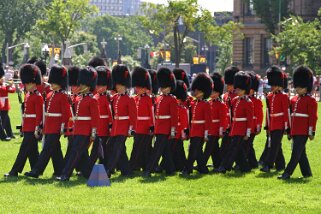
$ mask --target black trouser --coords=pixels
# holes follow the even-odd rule
[[[89,177],[91,172],[90,163],[88,152],[88,147],[90,143],[90,138],[89,136],[81,135],[74,135],[73,137],[73,141],[69,157],[68,157],[64,168],[62,171],[62,176],[65,176],[70,177],[72,173],[76,166],[79,166],[80,170],[85,178]]]
[[[186,165],[184,171],[191,173],[193,169],[193,164],[195,161],[196,160],[197,161],[198,171],[201,173],[208,173],[208,169],[206,166],[206,164],[204,154],[202,149],[204,141],[204,138],[200,137],[192,137],[190,140],[189,150],[187,161],[186,160]]]
[[[116,136],[110,137],[107,143],[108,147],[112,149],[110,153],[110,158],[109,156],[107,164],[105,167],[110,177],[110,174],[116,167],[120,169],[122,175],[127,175],[131,173],[131,171],[129,165],[128,157],[126,151],[126,147],[125,143],[127,138],[128,137],[123,135],[120,135]]]
[[[151,157],[147,166],[146,171],[148,172],[152,172],[158,164],[161,157],[164,159],[164,162],[166,173],[170,174],[174,172],[175,171],[175,167],[173,162],[171,149],[171,145],[169,142],[169,135],[159,134],[156,135],[156,139],[153,150],[152,151]]]
[[[94,142],[92,148],[90,155],[90,162],[91,168],[93,167],[99,157],[99,163],[101,164],[105,164],[105,159],[106,155],[108,155],[106,151],[106,145],[109,138],[110,137],[105,136],[103,137],[97,137]]]
[[[182,171],[184,168],[186,164],[186,157],[184,147],[184,141],[180,139],[172,139],[170,142],[172,151],[172,155],[174,164],[176,171]]]
[[[260,162],[264,164],[265,163],[268,152],[269,141],[269,137],[267,134],[266,139],[265,146],[263,151],[259,159],[259,163]]]
[[[144,170],[146,169],[148,162],[150,158],[152,147],[152,136],[145,134],[135,134],[134,139],[133,147],[130,158],[130,165],[132,170],[140,170],[141,168]]]
[[[60,134],[46,134],[45,137],[44,146],[41,152],[37,163],[33,169],[31,170],[39,175],[43,174],[44,171],[51,157],[54,170],[54,175],[59,176],[61,173],[64,166],[64,162],[60,141]]]
[[[284,131],[282,130],[275,130],[270,132],[271,138],[271,145],[268,149],[268,151],[265,163],[268,167],[273,168],[275,162],[275,166],[277,170],[281,170],[285,168],[285,161],[282,149],[282,140]]]
[[[229,144],[231,140],[231,136],[230,138],[229,133],[225,133],[221,141],[220,152],[220,156],[222,160],[226,155],[227,151],[228,153]]]
[[[206,164],[211,156],[212,160],[214,168],[218,168],[220,165],[221,160],[221,156],[219,146],[219,137],[217,136],[211,136],[207,137],[209,138],[208,142],[206,142],[205,150],[204,151],[204,156],[205,162]]]
[[[2,119],[0,115],[0,139],[3,140],[6,138],[7,138],[7,136],[5,132],[4,124]]]
[[[28,157],[31,169],[35,166],[38,160],[39,155],[38,148],[38,144],[37,140],[34,135],[34,132],[24,132],[23,135],[24,135],[23,140],[21,144],[19,152],[16,158],[16,160],[10,172],[13,173],[21,173],[23,169],[27,159]]]
[[[287,166],[284,172],[289,174],[292,175],[298,163],[299,163],[302,175],[305,176],[312,176],[311,168],[310,167],[306,152],[306,148],[305,147],[308,137],[309,136],[305,136],[301,135],[299,136],[293,136],[293,148],[290,161]]]
[[[2,123],[2,125],[6,133],[7,138],[8,137],[12,137],[13,135],[11,125],[10,118],[8,114],[8,111],[0,111]]]
[[[256,168],[258,167],[258,163],[255,152],[253,143],[255,138],[255,134],[251,134],[250,138],[245,142],[246,144],[246,157],[248,161],[250,167],[252,168]]]
[[[226,170],[230,170],[232,167],[234,162],[236,162],[236,164],[240,166],[240,170],[246,172],[250,170],[250,168],[246,158],[246,149],[245,142],[243,139],[244,136],[232,136],[229,145],[228,150],[225,157],[222,159],[221,166],[225,168]]]

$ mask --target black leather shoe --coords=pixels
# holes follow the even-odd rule
[[[270,167],[268,166],[264,166],[264,167],[260,169],[260,171],[268,173],[269,171],[270,173]]]
[[[12,134],[11,139],[15,139],[17,138],[13,135]]]
[[[10,141],[12,139],[9,137],[7,137],[0,140],[4,141]]]
[[[288,173],[284,173],[276,178],[284,180],[290,179],[290,175]]]
[[[29,177],[38,178],[39,176],[40,175],[32,171],[24,173],[25,176]]]
[[[59,181],[69,181],[69,177],[68,177],[64,175],[63,175],[59,177],[56,177],[56,180]]]
[[[14,178],[18,177],[18,173],[9,172],[9,173],[4,174],[4,177],[7,178],[12,177],[12,178],[16,177]]]
[[[220,166],[220,167],[212,171],[215,173],[220,173],[225,174],[226,173],[226,169],[222,166]]]
[[[145,171],[144,173],[143,171],[143,177],[151,177],[151,173],[149,171]]]

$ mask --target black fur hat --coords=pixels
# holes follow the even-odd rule
[[[158,94],[159,87],[158,85],[157,76],[157,72],[155,70],[149,69],[148,71],[150,75],[151,79],[152,87],[152,92],[154,95]]]
[[[94,68],[96,68],[98,66],[105,66],[105,61],[100,57],[96,56],[94,57],[88,62],[88,66],[90,66]]]
[[[35,56],[31,57],[29,60],[28,58],[27,64],[35,64],[38,60],[39,59]]]
[[[66,89],[67,83],[67,70],[64,66],[54,65],[50,70],[49,76],[48,83],[54,83],[60,85],[62,89]]]
[[[224,72],[224,80],[226,85],[233,85],[234,83],[234,77],[237,72],[239,72],[239,68],[235,66],[230,66],[226,68]]]
[[[249,93],[251,86],[251,79],[250,75],[243,71],[240,71],[236,73],[234,77],[234,88],[237,89],[241,89],[246,91],[246,94],[250,94]]]
[[[190,88],[190,85],[188,77],[186,73],[183,69],[179,68],[175,68],[173,71],[173,72],[175,76],[176,80],[180,80],[184,81],[188,89]]]
[[[177,99],[181,100],[183,103],[187,98],[187,91],[188,89],[184,81],[180,80],[177,80],[176,83],[176,88],[174,92],[173,91],[173,95],[175,95]]]
[[[299,87],[303,88],[307,88],[307,92],[309,93],[312,91],[313,85],[313,74],[312,70],[308,67],[304,66],[299,66],[294,70],[293,75],[293,84],[294,88]]]
[[[0,61],[0,78],[2,78],[5,74],[5,72],[3,68],[3,65]]]
[[[274,65],[267,70],[268,85],[273,86],[278,86],[283,87],[284,85],[284,74],[278,66]]]
[[[89,87],[91,92],[95,90],[97,83],[98,75],[96,70],[92,67],[88,66],[87,68],[80,69],[78,80],[78,84],[80,85],[81,84],[85,85]]]
[[[150,91],[152,87],[152,86],[150,74],[149,73],[145,68],[141,67],[135,67],[132,72],[132,87],[136,87],[137,86],[149,89]]]
[[[204,99],[206,99],[211,95],[214,85],[213,87],[213,82],[211,78],[208,74],[201,72],[203,73],[198,73],[196,77],[194,79],[192,83],[191,90],[193,91],[197,89],[198,90],[202,91],[204,94]]]
[[[129,70],[127,66],[122,64],[118,64],[120,65],[115,65],[112,70],[112,77],[113,85],[115,88],[116,84],[119,84],[125,86],[128,88],[131,88],[131,76]]]
[[[34,65],[38,66],[41,72],[42,77],[43,76],[47,74],[47,68],[45,62],[44,62],[41,60],[38,61],[34,63],[36,64]]]
[[[80,68],[76,66],[72,66],[68,68],[68,72],[69,86],[77,86],[78,84],[78,78],[80,70]]]
[[[171,87],[171,92],[175,91],[176,85],[176,79],[173,73],[170,69],[166,68],[162,67],[164,68],[160,68],[157,72],[157,78],[160,89],[161,88]]]
[[[224,82],[223,78],[221,74],[217,72],[213,72],[215,73],[211,74],[211,77],[213,81],[214,85],[213,91],[220,93],[220,95],[223,94],[224,86]]]
[[[103,66],[98,66],[94,68],[97,71],[98,75],[97,85],[102,86],[107,86],[107,89],[110,90],[112,89],[112,84],[111,71],[107,68],[109,67]]]
[[[251,89],[252,89],[256,92],[258,91],[259,85],[259,78],[257,74],[253,71],[249,71],[245,72],[248,73],[248,74],[251,78]]]
[[[34,83],[37,85],[41,85],[42,83],[41,79],[41,75],[40,71],[38,67],[32,64],[24,64],[20,69],[20,77],[23,84],[30,83]]]

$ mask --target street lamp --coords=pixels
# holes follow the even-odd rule
[[[145,68],[149,69],[151,68],[149,62],[150,57],[149,54],[150,47],[147,43],[144,47],[144,52],[145,52],[143,61],[144,65]]]
[[[104,58],[105,60],[106,56],[105,50],[107,43],[104,38],[101,43],[100,41],[100,43],[102,47],[102,58]]]
[[[41,50],[44,57],[45,63],[46,65],[46,61],[48,54],[49,56],[49,49],[48,44],[45,44],[43,45]]]
[[[120,64],[121,64],[121,60],[120,45],[120,41],[122,41],[122,37],[118,34],[118,36],[113,39],[116,41],[117,41],[118,52],[118,56],[117,63]]]
[[[28,52],[27,54],[29,47],[30,49],[30,45],[26,42],[25,43],[21,43],[16,45],[10,46],[9,45],[7,42],[6,52],[7,56],[6,64],[8,65],[9,63],[9,50],[10,50],[16,47],[21,46],[23,45],[24,47],[24,52],[25,56],[28,54]]]

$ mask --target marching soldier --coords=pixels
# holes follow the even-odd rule
[[[188,91],[190,88],[190,82],[186,73],[183,69],[179,68],[175,68],[173,71],[173,72],[175,76],[176,80],[180,80],[184,81],[185,85],[186,84]],[[187,97],[184,103],[184,104],[187,108],[189,111],[192,101],[193,103],[193,97],[188,95],[187,96]]]
[[[317,103],[314,97],[310,94],[312,90],[313,84],[313,73],[308,67],[302,66],[298,66],[294,71],[293,77],[293,81],[294,87],[297,93],[298,94],[291,99],[291,108],[292,112],[291,117],[291,129],[290,136],[293,140],[293,148],[290,161],[285,169],[283,174],[277,178],[282,179],[289,179],[293,173],[298,163],[299,163],[302,175],[305,177],[311,177],[312,173],[310,167],[306,152],[306,143],[308,139],[313,140],[315,135],[317,118]]]
[[[231,113],[232,115],[231,131],[230,133],[231,139],[226,156],[223,157],[220,167],[213,171],[220,173],[226,173],[226,170],[231,170],[233,163],[236,162],[242,172],[246,172],[251,171],[246,158],[245,147],[245,142],[250,138],[253,121],[253,104],[248,96],[250,90],[251,82],[251,77],[243,71],[240,71],[235,74],[234,81],[234,88],[236,89],[238,96],[233,99],[231,103],[232,109]]]
[[[112,172],[116,167],[121,170],[122,175],[128,176],[132,174],[129,164],[128,157],[126,151],[126,147],[125,143],[128,136],[132,137],[135,133],[137,115],[135,102],[133,98],[128,95],[127,91],[131,86],[131,76],[128,68],[124,65],[116,65],[112,70],[112,77],[113,85],[117,93],[113,97],[113,106],[114,117],[111,134],[111,139],[110,137],[107,143],[107,146],[112,148],[107,164],[105,167],[107,170],[107,174],[109,178]]]
[[[37,162],[39,156],[37,139],[40,138],[40,134],[41,132],[40,128],[42,121],[43,115],[43,111],[42,107],[43,103],[43,99],[38,91],[36,86],[41,84],[41,75],[38,67],[34,65],[30,64],[26,64],[21,67],[20,72],[21,81],[25,85],[25,89],[27,92],[25,99],[24,111],[22,123],[23,140],[18,154],[15,162],[12,168],[9,173],[5,174],[5,177],[17,177],[19,172],[20,174],[24,167],[25,163],[28,157],[30,164],[32,170]]]
[[[260,170],[264,172],[269,172],[272,167],[273,169],[274,163],[277,170],[283,170],[285,167],[285,162],[282,150],[282,139],[284,134],[289,133],[290,128],[289,119],[289,98],[287,94],[283,93],[282,89],[283,90],[285,74],[277,66],[273,66],[267,70],[268,83],[271,87],[271,91],[267,97],[269,117],[267,118],[269,122],[268,133],[269,133],[268,140],[269,138],[268,146],[268,150],[266,158],[264,162],[264,166]]]
[[[209,135],[204,152],[205,162],[207,163],[210,156],[212,158],[214,169],[219,168],[221,160],[221,155],[219,149],[219,139],[222,138],[227,127],[227,120],[226,115],[228,111],[226,104],[223,101],[221,97],[223,93],[224,85],[224,81],[222,77],[219,73],[216,72],[211,75],[214,85],[213,92],[212,90],[210,103],[211,109],[211,123],[209,131]]]
[[[132,87],[135,87],[136,96],[134,98],[136,105],[137,113],[136,128],[134,138],[133,148],[131,154],[130,160],[131,170],[139,170],[141,169],[145,170],[149,160],[152,147],[151,140],[153,136],[154,130],[154,108],[152,99],[147,92],[152,89],[151,79],[148,71],[141,67],[135,67],[132,73]]]
[[[74,119],[73,134],[73,141],[71,151],[64,168],[60,177],[57,177],[57,180],[62,181],[68,181],[75,167],[79,165],[82,175],[87,179],[90,175],[91,170],[89,157],[88,152],[88,148],[91,142],[95,140],[97,132],[97,121],[99,121],[99,114],[98,101],[94,98],[92,94],[96,87],[97,81],[97,72],[92,67],[88,67],[80,70],[79,75],[78,81],[79,85],[79,94],[76,99],[74,106],[75,111],[73,121]]]
[[[145,177],[150,177],[152,171],[154,171],[161,157],[164,159],[166,173],[170,175],[175,172],[175,167],[173,162],[171,150],[169,140],[175,137],[178,123],[178,111],[176,98],[171,94],[176,88],[176,80],[174,75],[172,71],[167,68],[160,68],[157,73],[157,77],[161,93],[156,99],[155,122],[155,129],[154,131],[156,139],[149,162],[145,171],[144,174]]]
[[[211,123],[210,104],[206,100],[211,94],[213,87],[213,82],[211,78],[207,74],[203,73],[199,73],[195,78],[192,83],[191,89],[196,100],[192,103],[191,108],[191,124],[189,152],[186,164],[182,173],[184,175],[189,175],[193,170],[193,164],[196,160],[198,164],[197,168],[200,173],[204,174],[208,173],[204,156],[202,149],[204,141],[208,141],[208,133]]]
[[[25,173],[26,176],[38,178],[40,174],[42,175],[51,157],[52,161],[54,170],[54,176],[59,176],[61,173],[64,166],[63,154],[61,149],[60,138],[61,134],[64,134],[65,129],[68,125],[68,122],[71,115],[70,106],[67,95],[65,91],[67,83],[67,69],[62,66],[55,65],[50,69],[49,79],[48,81],[51,85],[51,91],[47,96],[46,101],[47,99],[44,126],[44,146],[41,152],[37,163],[31,171]]]
[[[155,70],[149,69],[148,71],[150,75],[151,79],[152,88],[149,92],[151,95],[153,100],[153,104],[155,104],[155,99],[158,94],[159,88],[159,87],[157,79],[157,72]]]
[[[43,96],[44,100],[51,90],[50,84],[47,83],[44,79],[44,77],[47,73],[47,69],[46,64],[41,60],[39,60],[34,63],[38,68],[39,68],[41,73],[42,83],[41,85],[37,86],[37,90],[39,91],[39,93]]]

